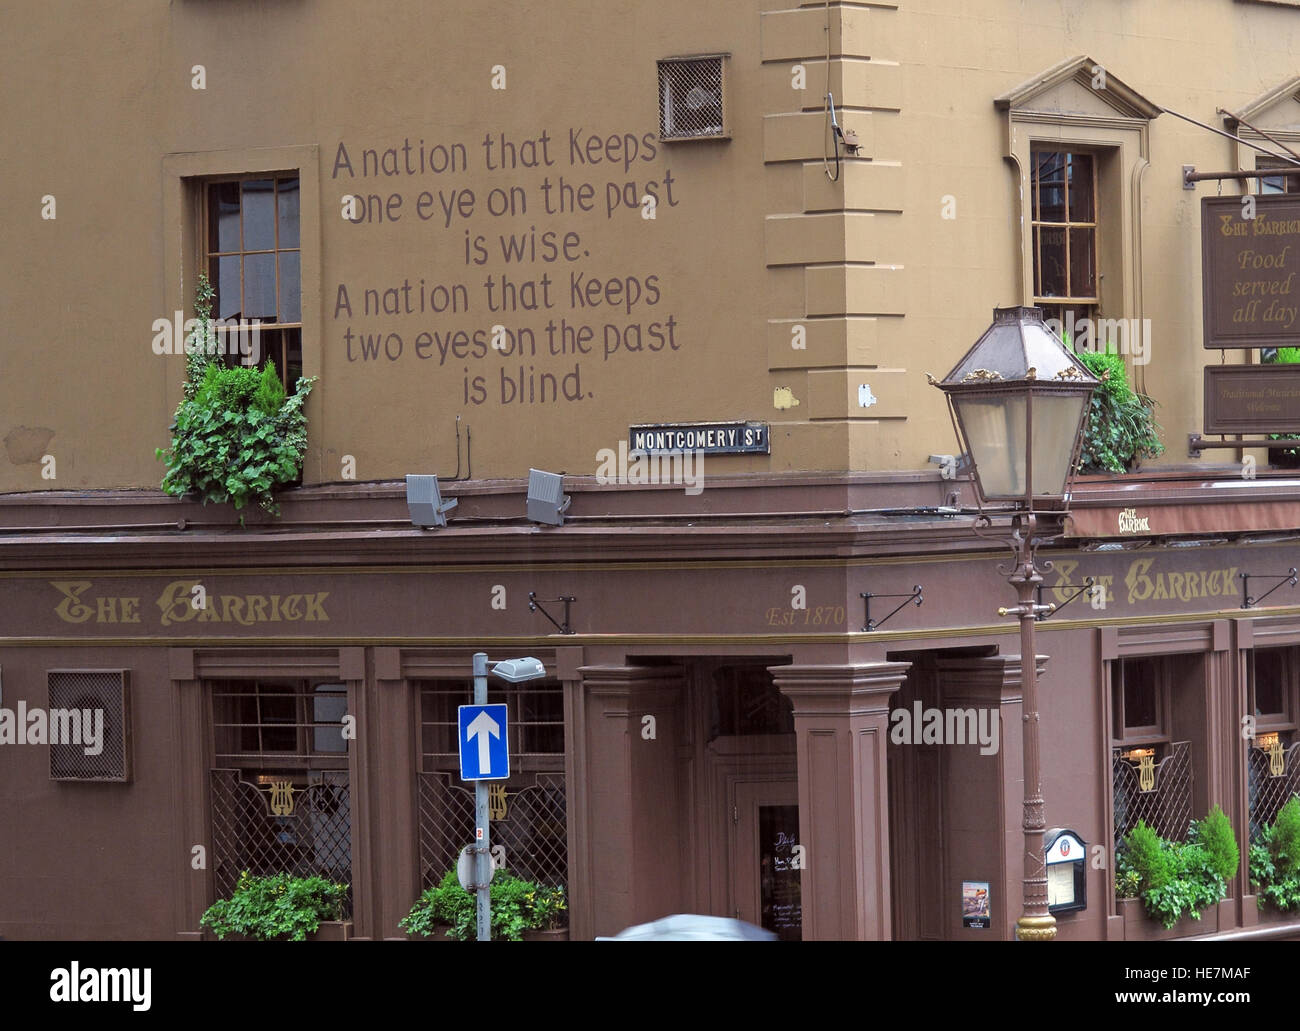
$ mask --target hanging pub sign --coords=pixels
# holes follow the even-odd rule
[[[1261,365],[1229,365],[1207,366],[1204,370],[1204,433],[1209,434],[1289,433],[1300,432],[1300,363],[1272,363]]]
[[[1204,342],[1205,349],[1256,348],[1300,345],[1300,196],[1289,194],[1202,198],[1202,231]]]
[[[709,454],[770,453],[769,427],[767,423],[751,422],[711,422],[707,423],[640,424],[629,427],[629,450],[654,454],[691,451]]]

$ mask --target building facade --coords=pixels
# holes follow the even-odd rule
[[[491,689],[509,709],[512,776],[493,792],[493,839],[508,870],[568,888],[570,936],[585,939],[676,912],[738,916],[792,939],[1010,939],[1022,898],[1020,653],[1000,544],[972,532],[978,502],[940,393],[932,388],[1004,306],[1040,305],[1078,341],[1105,323],[1136,388],[1155,398],[1165,452],[1127,473],[1081,477],[1065,537],[1049,543],[1038,642],[1046,820],[1085,847],[1083,907],[1057,913],[1060,939],[1120,939],[1300,931],[1300,920],[1256,904],[1247,847],[1295,793],[1300,658],[1300,484],[1266,448],[1187,448],[1203,427],[1202,369],[1259,360],[1258,351],[1205,351],[1201,323],[1201,197],[1295,192],[1291,174],[1184,184],[1184,170],[1257,172],[1300,137],[1297,5],[1224,0],[996,2],[712,3],[290,5],[174,3],[21,7],[0,14],[20,90],[6,93],[5,304],[11,326],[0,480],[0,720],[0,827],[0,935],[12,938],[200,938],[199,916],[245,871],[321,872],[348,884],[352,936],[391,939],[420,890],[439,881],[474,834],[472,791],[458,778],[456,706],[469,702],[471,655],[539,657],[546,679]],[[285,388],[313,376],[301,485],[278,493],[279,515],[169,496],[159,489],[200,273],[209,276],[231,361],[274,362]],[[1221,903],[1166,930],[1116,892],[1115,847],[1140,819],[1175,841],[1217,804],[1238,832],[1242,862]],[[403,477],[434,472],[457,506],[436,529],[412,525]],[[527,518],[529,469],[559,472],[571,502],[560,526]],[[101,713],[68,744],[69,713]],[[1295,317],[1279,274],[1277,321]]]

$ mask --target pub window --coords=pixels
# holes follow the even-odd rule
[[[257,877],[285,871],[298,876],[320,875],[349,886],[343,916],[351,915],[351,826],[349,760],[343,722],[347,707],[347,686],[341,683],[277,677],[273,678],[208,681],[214,758],[210,774],[210,828],[215,896],[227,898],[245,869]]]
[[[1297,770],[1297,717],[1300,692],[1300,648],[1255,648],[1251,654],[1248,701],[1250,713],[1254,718],[1253,736],[1246,739],[1246,758],[1251,841],[1257,841],[1260,831],[1275,820],[1278,812],[1291,796],[1300,793],[1300,777]]]
[[[567,856],[566,745],[563,689],[559,683],[545,679],[510,685],[489,679],[489,704],[506,704],[510,778],[489,783],[493,846],[500,846],[506,870],[520,877],[551,886],[567,886]],[[472,683],[460,681],[421,681],[417,683],[419,702],[420,764],[417,773],[419,813],[419,851],[422,883],[426,887],[437,884],[454,867],[461,849],[474,838],[475,785],[460,781],[458,709],[473,702]]]
[[[217,326],[218,339],[228,362],[253,361],[253,356],[242,357],[240,343],[246,340],[247,328],[239,323],[258,321],[256,365],[273,361],[287,392],[292,392],[303,371],[302,340],[299,177],[296,171],[211,181],[205,184],[206,227],[204,231],[206,266],[215,293],[214,316],[231,323]],[[231,342],[230,335],[239,332],[242,338]]]
[[[1121,849],[1124,837],[1141,820],[1166,839],[1183,841],[1192,816],[1193,769],[1190,742],[1173,740],[1172,685],[1177,671],[1168,657],[1133,657],[1111,662],[1112,740],[1112,785],[1114,848]]]
[[[1031,194],[1034,303],[1044,308],[1045,318],[1055,318],[1068,326],[1067,311],[1073,311],[1073,321],[1094,317],[1099,303],[1097,255],[1097,159],[1092,153],[1035,148],[1032,154]]]
[[[214,681],[212,692],[214,737],[217,765],[245,768],[286,767],[346,768],[347,742],[343,735],[343,720],[347,707],[346,685],[335,683],[317,684],[300,680]]]
[[[1264,170],[1273,168],[1294,170],[1292,174],[1280,174],[1259,179],[1257,191],[1260,195],[1289,194],[1300,193],[1300,167],[1269,158],[1261,157],[1256,160],[1256,170]]]

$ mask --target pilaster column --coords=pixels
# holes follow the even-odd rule
[[[801,842],[806,849],[801,888],[804,940],[828,939],[885,940],[891,937],[890,907],[889,820],[886,759],[889,714],[892,696],[902,682],[911,663],[884,662],[848,665],[794,665],[768,667],[779,690],[792,701],[797,739]]]

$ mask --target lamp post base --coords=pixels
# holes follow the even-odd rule
[[[1056,920],[1052,915],[1038,917],[1022,916],[1017,920],[1016,935],[1017,939],[1023,941],[1050,941],[1056,937],[1057,929]]]

